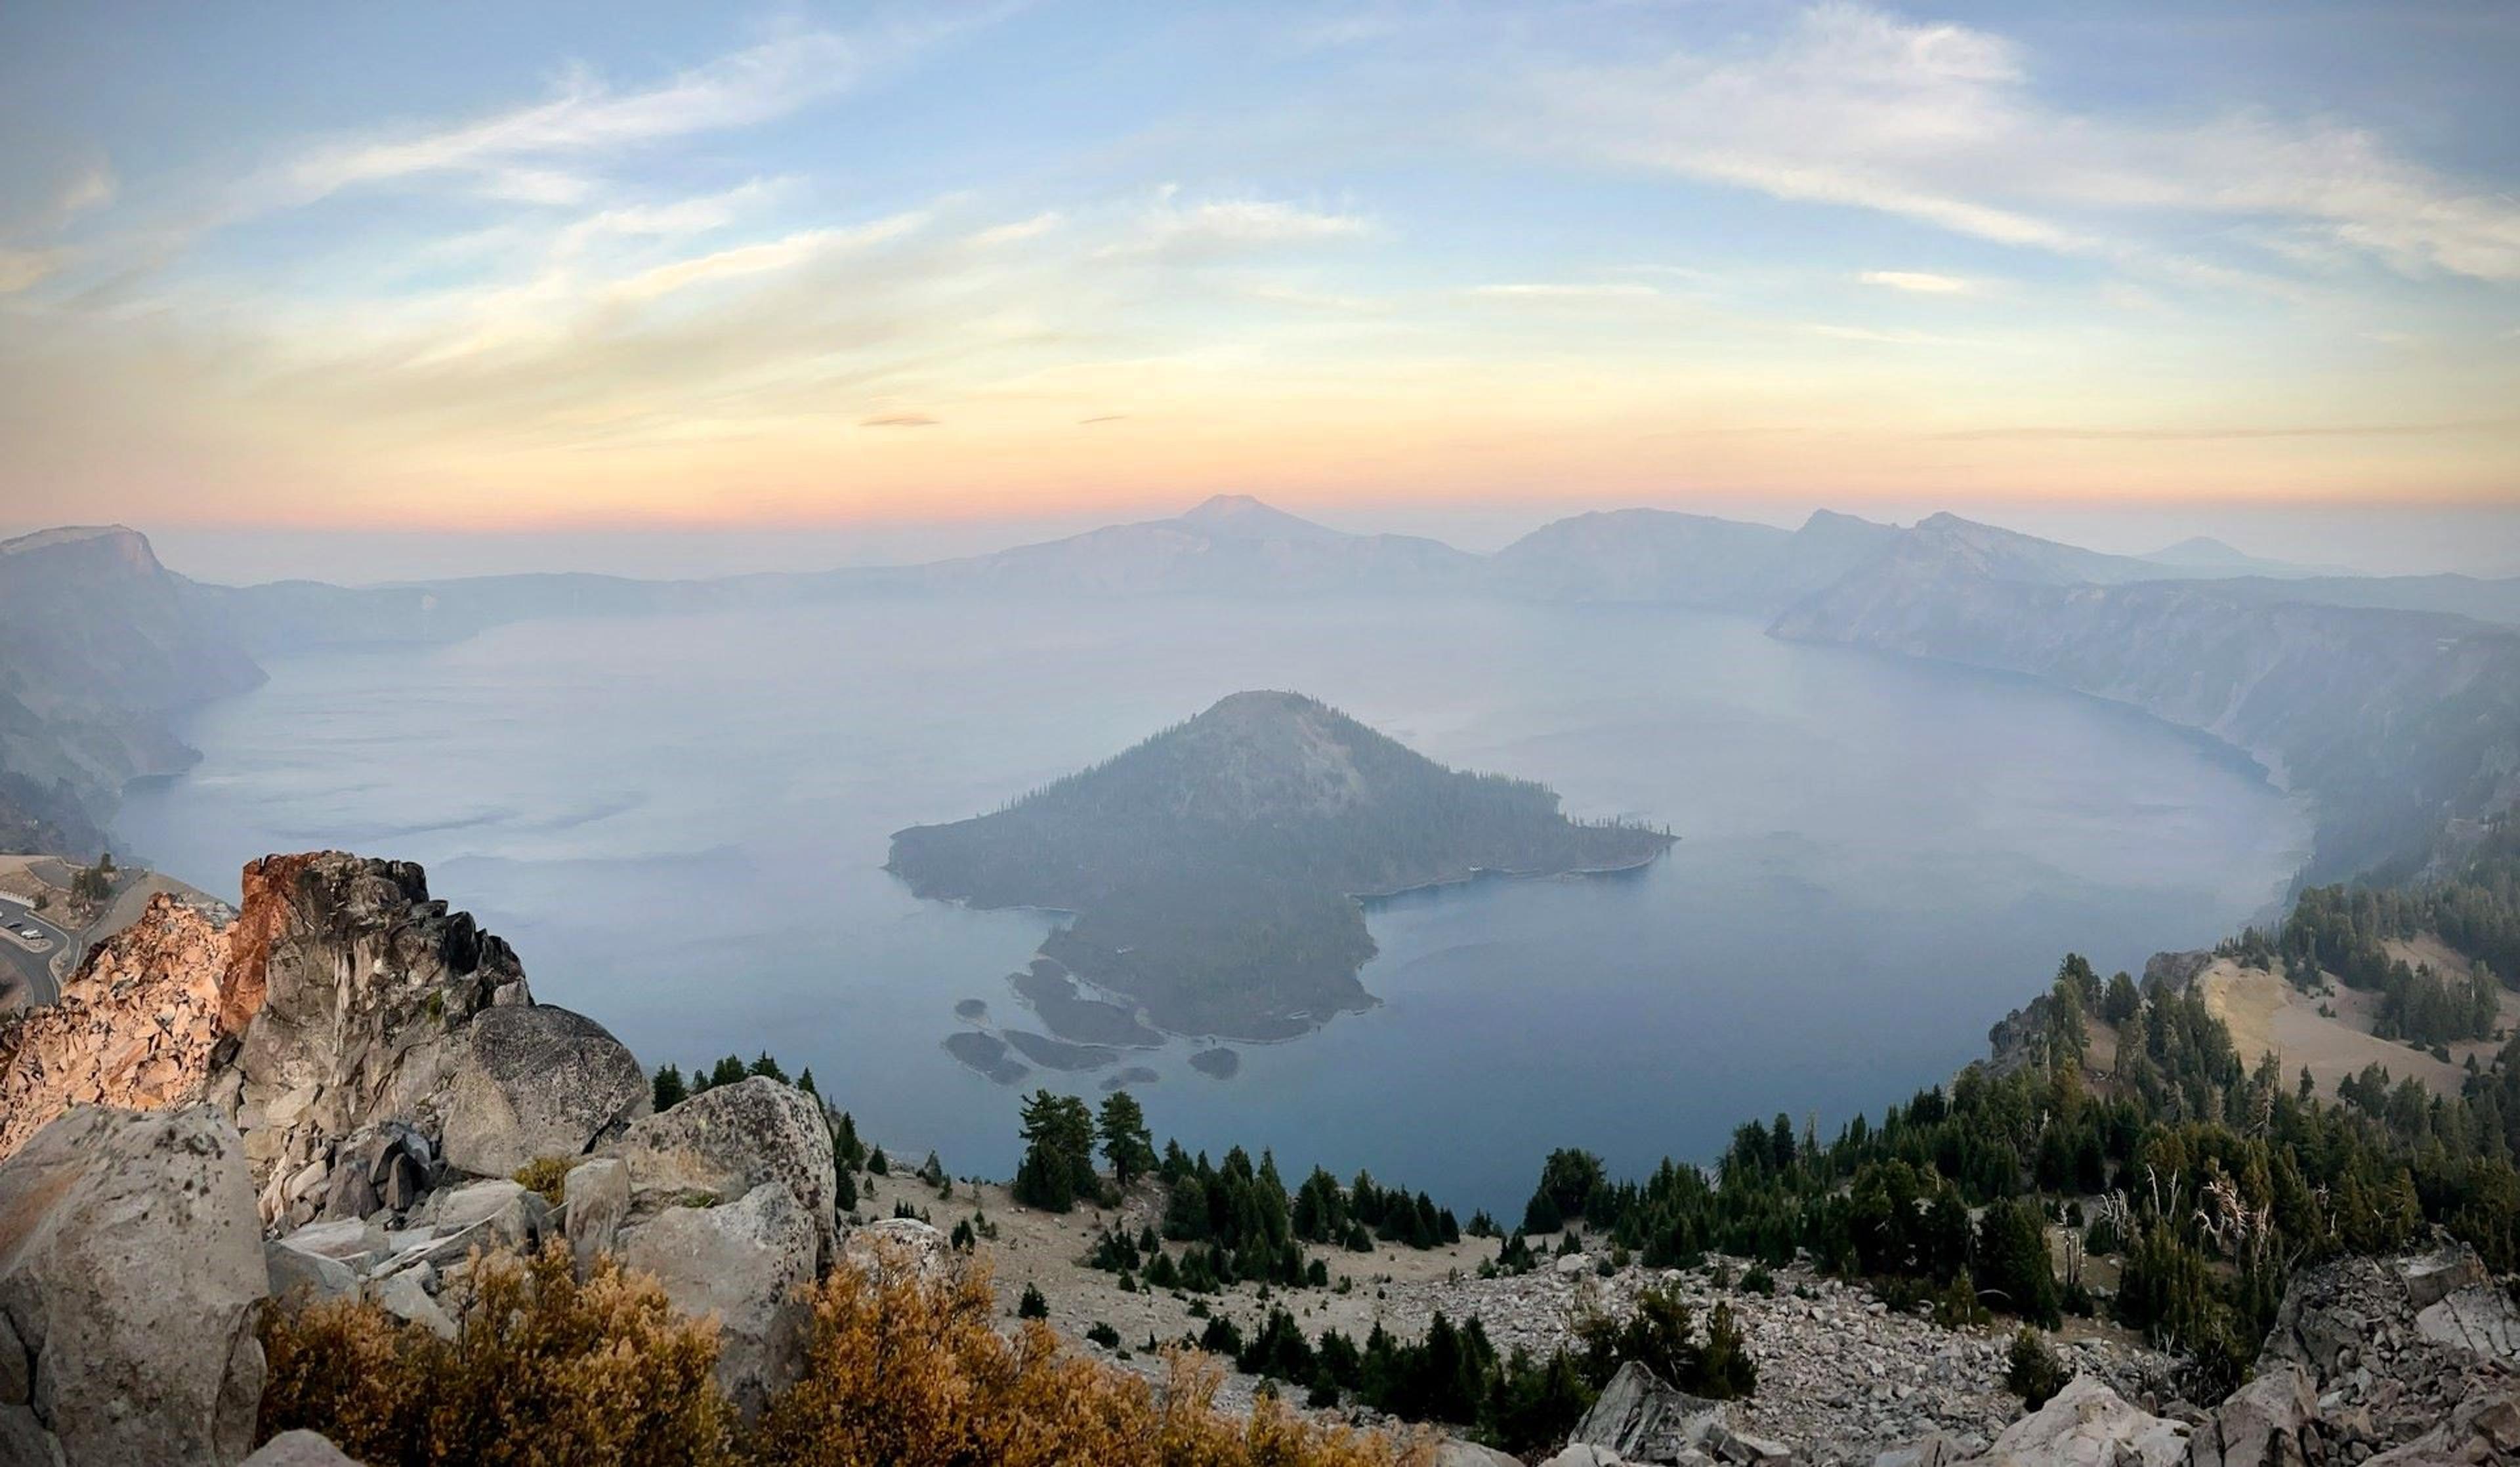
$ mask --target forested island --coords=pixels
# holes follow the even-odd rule
[[[1287,691],[1238,692],[1102,765],[1052,783],[988,816],[896,832],[887,866],[920,895],[992,909],[1034,907],[1075,913],[1041,950],[1063,973],[1037,962],[1025,992],[1050,1028],[1060,1030],[1061,1003],[1041,1001],[1038,987],[1080,979],[1137,1004],[1153,1027],[1169,1034],[1266,1040],[1289,1037],[1372,1002],[1357,975],[1374,950],[1358,899],[1490,874],[1531,876],[1617,870],[1647,864],[1674,843],[1669,832],[1634,823],[1570,821],[1553,791],[1534,781],[1450,770],[1311,698]]]

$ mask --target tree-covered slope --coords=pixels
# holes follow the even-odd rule
[[[1139,1000],[1160,1029],[1263,1039],[1293,1033],[1369,1002],[1355,973],[1374,950],[1354,898],[1491,873],[1549,874],[1637,866],[1660,853],[1671,837],[1637,825],[1577,823],[1560,813],[1556,794],[1531,781],[1449,770],[1312,699],[1286,692],[1243,692],[1097,767],[1054,783],[990,816],[897,832],[888,866],[921,895],[989,908],[1035,906],[1077,913],[1044,950],[1092,982]]]

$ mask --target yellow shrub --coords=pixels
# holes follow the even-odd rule
[[[1164,1385],[1065,1352],[1046,1325],[1028,1320],[1012,1339],[997,1332],[985,1267],[968,1261],[945,1274],[923,1272],[901,1255],[866,1271],[844,1265],[807,1291],[813,1324],[803,1378],[774,1399],[748,1439],[737,1440],[732,1409],[710,1376],[718,1349],[713,1325],[675,1317],[655,1281],[602,1259],[581,1284],[562,1246],[528,1261],[501,1254],[475,1260],[476,1296],[460,1342],[445,1342],[366,1303],[335,1302],[267,1316],[262,1331],[269,1366],[259,1436],[305,1426],[373,1467],[1423,1467],[1432,1454],[1424,1443],[1313,1425],[1272,1400],[1238,1422],[1214,1410],[1221,1369],[1195,1353],[1170,1356]]]
[[[754,1458],[766,1467],[881,1467],[913,1462],[942,1467],[1042,1467],[1079,1462],[1123,1467],[1394,1467],[1429,1456],[1424,1446],[1371,1434],[1314,1426],[1270,1401],[1241,1424],[1214,1412],[1220,1371],[1199,1356],[1174,1355],[1162,1390],[1137,1375],[1067,1355],[1040,1321],[1025,1321],[1012,1341],[996,1332],[985,1267],[972,1262],[944,1276],[925,1273],[901,1257],[871,1269],[842,1267],[809,1291],[814,1325],[803,1378],[773,1401],[758,1427]]]
[[[576,1280],[565,1245],[556,1244],[529,1261],[504,1254],[476,1258],[472,1275],[478,1294],[459,1343],[397,1322],[375,1305],[341,1301],[318,1305],[294,1315],[273,1310],[262,1326],[269,1372],[260,1418],[261,1437],[300,1426],[318,1431],[370,1467],[709,1467],[730,1462],[733,1413],[711,1376],[718,1350],[713,1324],[677,1317],[655,1281],[602,1259],[583,1283]]]
[[[564,1183],[569,1172],[579,1159],[571,1157],[548,1156],[536,1158],[515,1173],[512,1179],[528,1189],[540,1194],[552,1207],[559,1207],[562,1204]]]

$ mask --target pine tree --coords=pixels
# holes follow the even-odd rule
[[[654,1111],[662,1112],[682,1102],[689,1094],[682,1072],[677,1066],[666,1064],[658,1067],[652,1081],[652,1106]]]
[[[1054,1212],[1068,1212],[1080,1198],[1099,1198],[1102,1185],[1092,1167],[1095,1130],[1092,1114],[1080,1098],[1054,1094],[1044,1089],[1023,1104],[1020,1129],[1027,1148],[1018,1168],[1013,1190],[1018,1200]]]
[[[1116,1181],[1124,1187],[1155,1167],[1156,1158],[1142,1106],[1125,1089],[1110,1092],[1102,1104],[1098,1127],[1105,1159],[1110,1163]]]
[[[1736,1400],[1754,1394],[1758,1372],[1730,1305],[1719,1301],[1710,1314],[1705,1344],[1699,1354],[1695,1385],[1686,1388],[1714,1400]]]

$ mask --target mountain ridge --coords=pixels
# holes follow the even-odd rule
[[[508,622],[551,617],[642,615],[793,605],[875,597],[1448,596],[1676,606],[1764,618],[1776,634],[1937,656],[1890,625],[1908,616],[1981,616],[1984,587],[2213,586],[2213,597],[2185,599],[2185,628],[2154,627],[2156,650],[2181,657],[2228,634],[2230,623],[2272,624],[2281,605],[2323,605],[2344,612],[2321,632],[2364,646],[2403,646],[2385,613],[2411,610],[2520,625],[2520,582],[2433,577],[2225,577],[2047,540],[1943,512],[1905,527],[1822,509],[1794,529],[1641,507],[1565,515],[1484,556],[1418,536],[1349,534],[1286,512],[1249,495],[1216,495],[1177,514],[929,564],[660,581],[576,573],[502,575],[362,588],[300,580],[234,588],[194,581],[161,565],[143,534],[122,525],[62,527],[0,543],[0,607],[15,635],[0,639],[0,844],[88,856],[103,848],[119,790],[132,778],[180,772],[193,758],[171,731],[180,712],[260,682],[260,659],[333,645],[427,645],[456,641]],[[2110,697],[2110,681],[2015,651],[1987,664]],[[2018,597],[2006,614],[2054,617],[2071,601]],[[2466,820],[2498,808],[2461,798],[2442,818]]]

